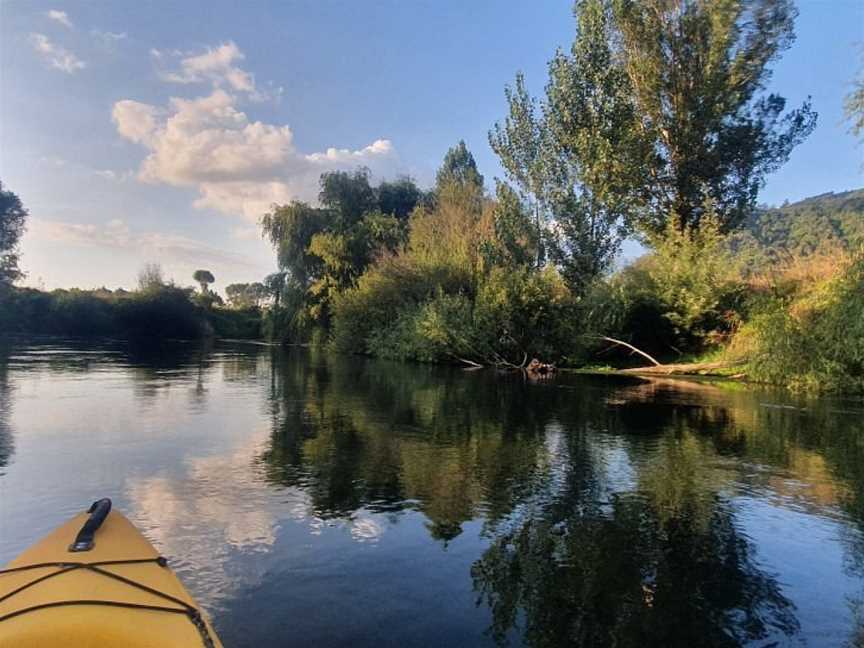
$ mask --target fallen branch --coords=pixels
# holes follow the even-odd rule
[[[626,342],[606,336],[584,336],[591,338],[599,339],[625,347],[649,360],[656,366],[663,366],[656,359],[632,345]]]
[[[707,371],[730,368],[745,364],[746,360],[736,360],[732,361],[722,361],[698,363],[687,363],[647,366],[617,370],[616,373],[665,375],[676,374],[698,374]]]
[[[471,360],[456,356],[451,354],[454,359],[467,365],[473,368],[482,368],[485,366]]]

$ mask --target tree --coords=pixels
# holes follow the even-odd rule
[[[850,130],[855,136],[860,136],[864,135],[864,69],[862,69],[855,80],[853,90],[846,97],[844,103],[844,110],[846,119],[852,124]]]
[[[323,207],[334,211],[342,227],[348,227],[361,219],[364,214],[375,209],[377,205],[377,198],[374,190],[370,184],[370,169],[361,167],[351,173],[343,171],[335,171],[322,174],[320,178],[320,186],[319,201]]]
[[[436,187],[438,191],[450,184],[455,183],[463,186],[468,185],[479,188],[482,193],[484,178],[479,172],[473,156],[466,146],[464,140],[460,140],[456,146],[449,149],[446,154],[443,162],[436,175]]]
[[[2,182],[0,182],[0,286],[11,284],[24,276],[19,267],[18,243],[25,229],[25,221],[29,212],[24,208],[18,196],[11,191],[3,190]]]
[[[391,215],[400,220],[406,220],[417,205],[423,203],[426,199],[426,195],[414,182],[410,177],[404,176],[390,182],[384,181],[376,189],[378,208],[383,214]]]
[[[287,273],[279,271],[268,275],[264,278],[263,283],[266,293],[273,301],[274,307],[278,308],[280,304],[280,299],[284,290],[285,290],[287,278]]]
[[[588,3],[577,12],[578,34],[569,56],[559,51],[549,64],[549,81],[544,102],[539,103],[527,93],[522,74],[517,74],[515,85],[504,89],[510,111],[502,124],[496,124],[490,134],[490,145],[500,158],[510,180],[514,182],[533,211],[538,236],[547,243],[538,250],[537,265],[544,264],[546,249],[577,294],[610,267],[620,247],[630,206],[617,192],[620,151],[632,149],[631,125],[632,113],[623,90],[626,79],[624,73],[612,64],[608,40],[610,32],[609,17],[601,2]]]
[[[262,228],[264,236],[276,247],[278,267],[288,272],[295,281],[301,285],[306,286],[317,276],[320,269],[320,259],[309,253],[308,249],[314,235],[327,230],[334,221],[333,214],[328,210],[319,209],[302,202],[294,201],[286,205],[274,205],[273,210],[262,218]]]
[[[274,207],[273,211],[262,218],[263,233],[276,248],[280,268],[289,274],[292,295],[299,290],[304,295],[306,313],[311,320],[326,326],[329,320],[329,304],[334,293],[352,286],[377,255],[394,251],[406,240],[408,215],[427,198],[409,177],[403,177],[391,182],[383,182],[377,187],[371,186],[369,170],[362,167],[353,172],[335,171],[322,174],[320,181],[319,208],[299,202]]]
[[[638,157],[632,161],[645,168],[647,175],[630,185],[640,199],[639,223],[648,234],[662,234],[669,218],[678,229],[698,225],[709,206],[725,231],[737,227],[754,207],[765,176],[783,165],[794,147],[809,135],[817,121],[808,101],[784,115],[786,100],[777,94],[758,96],[772,75],[769,66],[793,41],[796,10],[791,0],[727,0],[723,2],[699,2],[692,0],[612,0],[613,32],[610,42],[613,54],[626,73],[635,117],[633,123]]]
[[[194,280],[199,283],[202,295],[209,292],[209,285],[215,281],[214,275],[210,271],[201,269],[194,271],[193,278]]]
[[[814,129],[816,118],[808,103],[784,114],[785,100],[778,95],[758,96],[770,77],[769,64],[792,43],[795,12],[790,0],[726,0],[719,2],[689,0],[578,0],[574,7],[578,30],[569,54],[558,53],[550,64],[550,79],[540,113],[540,129],[533,127],[533,106],[518,77],[515,90],[508,94],[511,107],[510,123],[497,127],[490,138],[512,179],[552,205],[562,196],[564,206],[576,205],[602,226],[622,216],[634,221],[646,236],[663,236],[668,220],[677,228],[697,227],[709,209],[725,231],[736,228],[753,208],[766,175],[783,165],[792,150]],[[575,196],[557,190],[568,186],[572,178]],[[591,234],[592,227],[575,229]]]
[[[266,298],[268,292],[265,286],[259,282],[253,283],[236,283],[226,286],[225,291],[229,303],[232,307],[240,309],[258,307],[261,301]]]
[[[163,278],[162,267],[156,263],[148,263],[138,272],[138,287],[140,292],[149,292],[157,290],[165,286],[165,282]]]

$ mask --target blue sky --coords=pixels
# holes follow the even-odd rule
[[[256,218],[271,200],[314,199],[320,171],[366,164],[380,177],[407,172],[428,186],[447,147],[465,138],[488,182],[502,171],[487,143],[487,130],[505,113],[503,87],[521,69],[535,93],[544,87],[546,63],[557,47],[570,45],[573,29],[570,2],[430,2],[182,2],[47,3],[7,1],[0,4],[0,177],[29,207],[32,221],[21,247],[29,284],[49,287],[131,286],[142,263],[156,260],[180,283],[190,283],[193,269],[206,266],[217,276],[217,289],[229,282],[255,280],[274,269],[274,255],[257,235]],[[820,124],[783,169],[769,178],[760,200],[771,203],[862,186],[864,151],[848,133],[842,118],[842,101],[858,68],[864,35],[864,4],[858,0],[801,1],[796,42],[777,65],[770,87],[796,105],[811,95]]]

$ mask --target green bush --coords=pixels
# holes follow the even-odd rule
[[[423,304],[407,304],[398,313],[392,324],[375,328],[369,333],[365,346],[369,353],[383,358],[429,362],[452,361],[460,357],[476,355],[470,351],[475,333],[471,302],[463,295],[448,295],[441,292]]]
[[[771,301],[744,327],[733,345],[733,352],[750,359],[749,375],[758,380],[788,386],[794,389],[815,391],[864,392],[864,256],[860,256],[834,277],[817,284],[803,287],[799,294],[790,298],[777,298]]]
[[[525,268],[494,268],[479,278],[474,299],[464,291],[447,292],[442,285],[421,272],[396,274],[400,264],[390,262],[362,277],[358,288],[341,294],[334,303],[333,344],[337,350],[358,352],[396,359],[409,359],[429,362],[467,360],[483,364],[522,363],[526,356],[560,360],[574,346],[577,337],[574,301],[562,278],[553,268],[538,272]]]
[[[255,307],[240,309],[214,309],[208,311],[206,317],[216,335],[222,338],[247,339],[256,339],[261,337],[262,317],[260,309]]]
[[[647,288],[663,309],[663,315],[672,325],[676,333],[685,344],[699,346],[716,344],[724,339],[738,324],[744,305],[745,286],[742,280],[740,267],[730,247],[728,239],[714,220],[705,218],[698,229],[679,230],[671,226],[662,238],[655,241],[654,251],[645,268],[649,281]]]
[[[146,290],[133,292],[97,290],[89,291],[74,289],[45,292],[27,288],[6,290],[0,297],[0,333],[69,335],[74,336],[120,336],[146,338],[173,338],[190,339],[200,337],[210,332],[203,311],[190,301],[190,291],[169,285],[162,285]]]
[[[726,344],[747,314],[751,300],[741,272],[741,265],[734,255],[728,238],[711,218],[706,218],[699,229],[668,228],[663,236],[654,238],[652,251],[620,270],[611,277],[596,283],[586,294],[582,308],[582,318],[589,330],[623,339],[661,359],[673,360],[687,353],[698,353]]]

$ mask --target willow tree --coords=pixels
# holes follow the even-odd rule
[[[0,183],[0,286],[12,284],[23,276],[18,264],[19,259],[18,252],[18,244],[25,227],[25,221],[28,213],[15,193],[3,189],[2,181]]]

